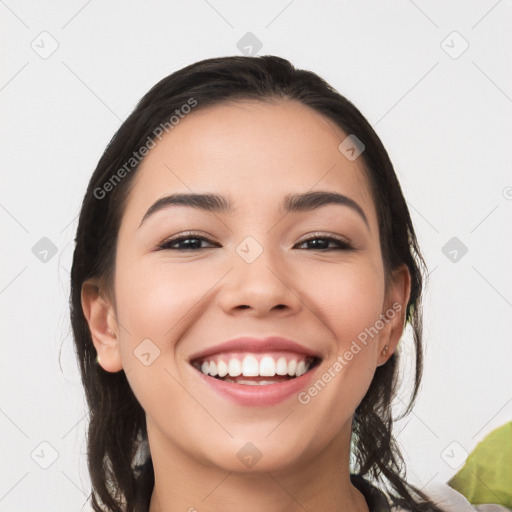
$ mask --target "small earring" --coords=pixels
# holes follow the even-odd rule
[[[97,356],[96,360],[99,365],[100,363],[100,358],[98,353]]]
[[[388,344],[386,344],[382,351],[382,354],[385,355],[387,354],[388,348]]]

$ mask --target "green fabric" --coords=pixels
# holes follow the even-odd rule
[[[468,457],[463,467],[447,484],[464,495],[471,504],[495,503],[512,509],[512,420],[488,434],[484,440],[480,442]]]

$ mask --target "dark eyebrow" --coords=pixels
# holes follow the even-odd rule
[[[330,204],[337,204],[349,207],[359,215],[363,220],[369,229],[369,224],[366,215],[360,205],[350,198],[344,195],[333,192],[316,191],[306,193],[286,195],[284,202],[284,208],[286,212],[295,212],[308,211]]]
[[[141,221],[140,226],[150,216],[158,211],[171,206],[186,206],[200,209],[209,212],[230,213],[234,211],[233,204],[228,198],[215,194],[207,194],[182,193],[178,194],[172,194],[159,199],[148,209]],[[368,220],[362,208],[352,199],[344,195],[332,192],[317,191],[297,194],[290,194],[285,197],[283,204],[285,212],[300,212],[313,210],[329,204],[337,204],[349,207],[358,214],[369,228]]]
[[[156,212],[170,206],[186,206],[200,209],[211,212],[229,212],[233,211],[233,205],[228,199],[223,196],[212,194],[189,194],[179,193],[166,196],[156,201],[147,211],[141,221],[140,225],[150,216]]]

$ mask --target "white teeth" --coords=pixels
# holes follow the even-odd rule
[[[260,361],[253,355],[248,354],[244,357],[242,361],[234,357],[230,359],[228,363],[221,359],[216,362],[212,360],[208,361],[203,361],[200,366],[195,366],[205,375],[217,376],[227,381],[231,381],[230,377],[267,377],[282,376],[299,377],[307,372],[311,366],[311,359],[297,361],[297,359],[291,359],[288,363],[285,357],[279,357],[276,361],[272,356],[268,355],[263,356]],[[252,383],[276,383],[276,381],[250,381]],[[244,381],[245,383],[249,383],[249,381]]]
[[[285,358],[284,357],[280,357],[277,361],[276,366],[276,374],[282,376],[287,375],[288,371],[288,365]]]
[[[252,381],[248,380],[238,379],[236,381],[233,379],[226,378],[225,381],[228,382],[240,384],[245,385],[251,385],[255,386],[260,385],[268,385],[275,384],[278,382],[274,381],[267,381],[263,380],[257,381]]]
[[[273,358],[269,356],[264,356],[261,360],[259,367],[259,375],[262,376],[274,376],[276,372],[276,366],[275,362]]]
[[[242,376],[259,376],[259,366],[258,361],[255,356],[248,355],[243,359],[242,366]]]
[[[236,377],[242,374],[242,366],[239,360],[234,358],[229,361],[228,368],[228,372],[231,377]]]
[[[227,375],[228,373],[228,367],[226,363],[222,360],[220,360],[217,365],[217,369],[219,377],[223,377]]]

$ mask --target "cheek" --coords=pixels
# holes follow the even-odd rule
[[[375,325],[381,314],[384,295],[384,279],[378,265],[367,264],[355,267],[324,268],[324,275],[309,275],[308,280],[304,282],[304,290],[310,290],[308,304],[314,304],[316,308],[313,312],[321,321],[335,340],[330,346],[329,353],[314,381],[298,397],[299,402],[309,414],[305,414],[305,421],[309,422],[312,429],[319,420],[323,426],[323,438],[317,442],[335,435],[361,402],[370,385],[376,369],[376,351],[378,336],[368,334],[370,328]],[[317,287],[313,286],[316,281]]]
[[[173,338],[173,331],[181,321],[185,321],[193,313],[195,304],[207,291],[212,284],[209,279],[204,279],[190,266],[185,265],[173,268],[162,263],[151,265],[130,265],[128,261],[126,265],[119,265],[116,275],[116,298],[118,319],[132,336],[140,338],[142,336],[154,339],[159,343]]]
[[[384,278],[382,269],[368,261],[358,265],[326,265],[304,274],[301,287],[304,301],[316,315],[336,336],[338,350],[345,350],[346,345],[378,320],[381,313],[384,299]]]
[[[322,381],[305,398],[305,402],[321,389],[323,398],[316,403],[315,407],[326,410],[317,414],[327,416],[334,411],[329,412],[328,404],[337,404],[336,411],[340,414],[339,421],[344,421],[346,412],[354,410],[363,398],[371,382],[375,371],[379,334],[373,329],[381,315],[384,298],[384,274],[379,262],[369,259],[357,265],[327,265],[321,270],[309,274],[303,288],[310,295],[303,302],[314,305],[313,312],[322,322],[334,339],[319,377]]]
[[[213,284],[212,279],[203,281],[191,267],[185,271],[182,266],[177,270],[168,265],[142,265],[126,258],[119,261],[116,271],[116,301],[120,338],[120,349],[123,368],[132,390],[146,412],[165,411],[156,414],[167,415],[167,408],[162,406],[172,402],[173,406],[185,409],[189,401],[189,397],[170,375],[176,375],[176,346],[183,332],[192,321],[198,301]]]

